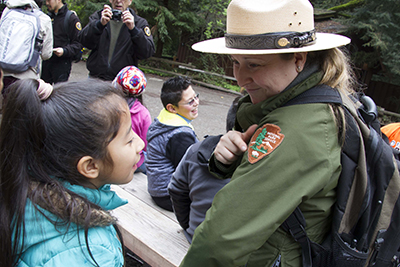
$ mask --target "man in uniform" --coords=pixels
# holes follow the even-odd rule
[[[82,47],[78,40],[78,33],[82,28],[80,21],[75,12],[69,11],[65,0],[46,0],[46,5],[53,24],[53,36],[54,42],[53,47],[53,54],[51,58],[43,63],[42,76],[43,80],[50,84],[60,82],[67,81],[71,71],[71,63],[74,58],[81,53]],[[65,22],[66,15],[68,21]]]
[[[151,57],[155,51],[155,47],[148,23],[145,19],[139,16],[130,8],[128,8],[132,1],[130,0],[110,0],[112,8],[105,4],[103,10],[97,11],[89,17],[89,22],[83,30],[79,34],[79,40],[81,44],[91,50],[87,63],[87,67],[90,77],[95,77],[104,80],[112,81],[120,70],[125,67],[132,65],[137,66],[139,59],[145,59]]]

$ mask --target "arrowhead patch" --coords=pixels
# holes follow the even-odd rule
[[[284,135],[280,133],[281,130],[279,126],[272,124],[265,124],[254,133],[249,144],[248,159],[251,164],[256,163],[264,157],[270,154],[273,150],[277,148],[284,138]]]

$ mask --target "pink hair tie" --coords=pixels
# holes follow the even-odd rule
[[[38,95],[41,101],[43,101],[47,99],[51,94],[53,90],[53,86],[51,84],[47,83],[41,79],[38,79],[39,85],[39,86],[37,90]]]

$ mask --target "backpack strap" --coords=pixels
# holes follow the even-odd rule
[[[339,91],[329,86],[324,84],[320,84],[304,92],[292,99],[287,102],[284,106],[287,106],[301,104],[322,103],[326,103],[343,104]]]
[[[291,234],[295,241],[299,243],[302,249],[302,267],[312,267],[311,241],[307,235],[306,230],[305,232],[306,222],[304,217],[299,207],[297,207],[284,222],[281,226],[285,231]],[[339,91],[327,85],[322,84],[314,87],[306,91],[292,99],[287,102],[284,106],[296,105],[300,104],[323,103],[328,103],[343,104]]]
[[[64,30],[67,36],[68,42],[69,43],[70,43],[69,32],[69,21],[72,14],[72,12],[73,11],[67,10],[64,20]]]
[[[302,267],[312,267],[311,245],[311,241],[307,235],[305,230],[306,222],[302,212],[298,206],[287,219],[283,222],[281,226],[286,232],[290,233],[294,240],[300,244],[302,251]]]
[[[64,18],[64,30],[66,34],[67,38],[68,44],[71,44],[71,40],[69,36],[69,26],[70,18],[73,13],[73,11],[69,10],[68,9]],[[79,52],[81,53],[78,53],[71,57],[72,61],[76,63],[80,61],[82,58],[82,51]]]

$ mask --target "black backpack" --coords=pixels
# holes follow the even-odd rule
[[[73,13],[71,10],[67,10],[67,12],[64,19],[64,32],[66,33],[68,41],[68,43],[71,43],[71,41],[69,37],[69,22],[70,18]],[[72,62],[77,63],[81,61],[82,60],[83,50],[82,48],[82,50],[72,56]]]
[[[400,190],[399,161],[398,151],[392,148],[382,137],[376,106],[372,99],[360,93],[359,99],[342,98],[337,90],[325,85],[319,85],[291,100],[284,106],[312,103],[335,103],[343,106],[348,126],[345,135],[345,142],[342,148],[341,159],[342,169],[337,188],[337,200],[334,206],[331,232],[321,245],[313,242],[306,236],[304,216],[298,207],[282,225],[282,228],[289,232],[302,248],[303,267],[330,266],[344,267],[369,266],[385,267],[392,266],[400,266],[400,205],[399,194]],[[355,108],[354,103],[359,107]]]

